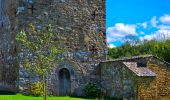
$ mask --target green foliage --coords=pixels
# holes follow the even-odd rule
[[[31,54],[34,56],[28,56],[28,54],[27,55],[24,59],[24,64],[23,62],[21,63],[25,68],[30,69],[36,72],[37,74],[42,76],[49,71],[54,67],[56,62],[58,62],[62,60],[62,58],[57,58],[56,56],[62,53],[63,50],[62,49],[58,44],[58,41],[55,41],[55,35],[52,30],[51,25],[48,26],[48,29],[36,30],[34,26],[35,25],[30,24],[29,27],[28,31],[21,31],[18,35],[17,33],[16,39],[21,45],[21,52],[28,53],[28,50],[30,55]],[[24,44],[24,48],[23,46]]]
[[[83,89],[83,90],[85,94],[85,96],[90,97],[99,97],[101,93],[100,89],[99,89],[95,83],[89,83],[85,85]]]
[[[39,76],[41,76],[42,84],[44,84],[43,88],[45,88],[42,90],[44,94],[44,100],[46,100],[47,92],[46,83],[47,85],[46,79],[48,71],[49,73],[56,65],[56,63],[62,61],[62,58],[56,57],[59,55],[63,52],[63,50],[59,44],[59,40],[58,42],[55,38],[55,34],[53,32],[51,25],[49,25],[45,28],[40,30],[36,29],[34,25],[30,24],[28,29],[25,30],[27,31],[22,31],[16,35],[16,39],[21,46],[21,52],[22,52],[27,55],[23,57],[25,58],[21,58],[22,60],[22,62],[20,64],[27,69],[31,71],[33,71]],[[42,87],[41,86],[40,84],[34,84],[35,88],[31,88],[33,89],[32,91],[34,95],[41,95],[41,91],[38,90]]]
[[[128,43],[128,42],[121,46],[116,48],[110,48],[108,49],[109,51],[108,55],[112,58],[116,59],[114,58],[125,57],[129,57],[133,56],[142,55],[151,54],[159,58],[168,62],[170,62],[170,38],[169,40],[163,41],[158,41],[154,40],[150,41],[138,42],[137,45],[130,45],[130,43]]]
[[[38,82],[40,81],[31,83],[31,94],[34,96],[43,96],[43,86],[42,82]]]

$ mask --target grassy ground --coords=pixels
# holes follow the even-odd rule
[[[12,94],[10,95],[0,95],[0,100],[43,100],[43,98],[41,97],[25,96],[20,94],[14,94],[16,95]],[[86,99],[80,98],[66,97],[48,97],[48,100],[93,100],[91,99]]]

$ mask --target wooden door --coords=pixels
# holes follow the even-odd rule
[[[66,96],[70,95],[71,87],[70,75],[69,71],[65,68],[64,68],[60,70],[59,73],[59,82],[60,80],[59,84],[60,88],[59,86],[59,95],[62,96]]]

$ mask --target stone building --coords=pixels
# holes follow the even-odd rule
[[[106,47],[105,38],[105,0],[19,0],[19,5],[17,13],[18,19],[19,19],[18,24],[20,29],[28,30],[27,29],[28,24],[32,23],[37,29],[41,29],[46,28],[50,23],[53,29],[56,34],[56,40],[60,41],[60,46],[67,49],[67,52],[63,53],[65,59],[62,63],[57,66],[49,76],[48,84],[49,94],[56,95],[73,95],[80,96],[84,94],[82,90],[84,85],[92,80],[96,77],[94,73],[96,66],[99,62],[101,60],[105,59],[105,51]],[[37,80],[34,75],[30,75],[22,68],[20,68],[19,73],[19,87],[21,91],[27,93],[30,88],[29,83]],[[20,53],[21,56],[27,56],[27,54]]]
[[[94,72],[97,65],[100,61],[105,59],[106,48],[105,37],[105,0],[1,0],[3,6],[1,10],[3,18],[0,18],[0,22],[2,22],[3,29],[8,26],[8,29],[3,32],[4,37],[0,37],[1,44],[0,45],[1,51],[0,68],[7,72],[0,72],[0,76],[8,80],[11,73],[15,74],[10,77],[14,78],[11,83],[18,83],[14,85],[19,88],[19,91],[25,93],[29,93],[30,87],[30,82],[34,82],[39,79],[32,73],[26,71],[22,66],[19,66],[16,58],[18,53],[19,57],[24,57],[28,56],[29,52],[27,53],[20,52],[22,48],[18,49],[17,45],[15,41],[15,37],[16,33],[22,30],[27,30],[30,23],[32,23],[36,28],[40,30],[46,28],[50,23],[53,29],[56,34],[56,40],[60,41],[60,46],[67,49],[67,52],[63,53],[65,58],[64,62],[58,65],[49,76],[49,84],[48,88],[50,94],[55,95],[75,95],[79,96],[84,95],[82,91],[84,84],[90,82],[91,80],[95,81],[94,79],[96,76]],[[5,88],[6,80],[2,80],[0,81],[5,84],[1,86]],[[17,70],[9,70],[5,68],[9,68],[11,69],[15,68]],[[3,19],[8,17],[8,20]],[[9,67],[8,64],[12,64]],[[4,75],[4,73],[8,75]],[[6,56],[3,55],[6,54]]]
[[[136,57],[119,59],[101,62],[98,67],[98,73],[100,77],[102,93],[105,95],[113,97],[122,98],[132,99],[139,100],[169,100],[170,96],[170,64],[159,59],[153,56],[138,56]]]
[[[101,89],[102,95],[114,97],[119,98],[129,98],[141,100],[168,100],[170,97],[170,78],[167,76],[170,76],[170,64],[160,60],[153,56],[143,56],[121,59],[107,61],[105,58],[106,52],[105,33],[105,0],[16,0],[0,0],[0,69],[0,90],[16,91],[17,87],[21,93],[29,93],[30,89],[30,82],[34,82],[38,80],[38,79],[34,74],[27,71],[18,64],[17,55],[24,57],[29,54],[20,52],[19,52],[15,38],[16,33],[22,30],[27,30],[28,24],[32,23],[38,29],[47,28],[47,24],[51,24],[53,29],[56,34],[56,40],[60,41],[60,46],[67,48],[67,52],[63,53],[65,60],[53,69],[48,78],[48,84],[49,94],[54,95],[71,95],[80,96],[84,95],[83,88],[86,83],[92,82],[96,83]]]
[[[17,31],[17,17],[15,11],[16,13],[17,4],[16,0],[0,0],[0,90],[8,90],[15,91],[17,87],[16,84],[17,84],[16,81],[18,77],[18,70],[19,70],[17,58],[17,46],[15,40],[15,35]]]

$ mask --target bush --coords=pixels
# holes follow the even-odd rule
[[[99,89],[95,83],[89,83],[85,85],[83,89],[83,90],[85,94],[85,96],[90,97],[99,97],[101,93],[100,89]]]
[[[39,82],[35,82],[31,83],[31,94],[35,96],[43,96],[43,83],[42,83],[38,81]]]

